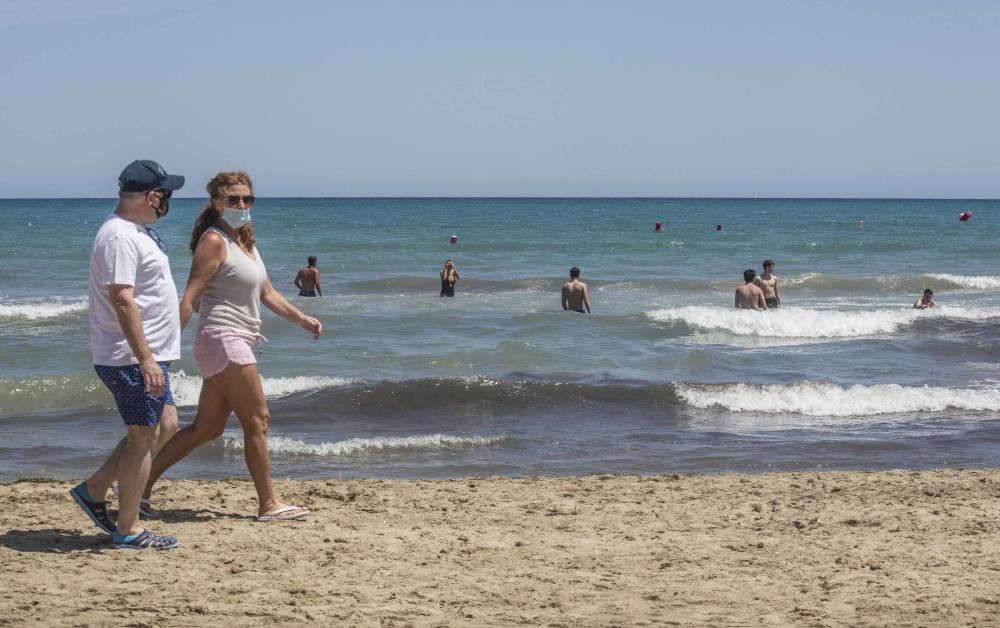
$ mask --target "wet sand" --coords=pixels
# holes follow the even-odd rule
[[[616,476],[428,481],[284,481],[278,487],[286,501],[308,506],[314,513],[302,522],[256,523],[253,485],[243,480],[163,482],[154,498],[165,517],[150,529],[180,537],[182,548],[165,552],[115,550],[68,497],[69,482],[37,481],[0,485],[0,625],[180,626],[323,625],[394,626],[641,626],[645,625],[792,626],[1000,626],[1000,470],[940,470],[932,471],[791,473],[707,476]]]

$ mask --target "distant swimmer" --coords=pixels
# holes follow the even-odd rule
[[[864,219],[859,219],[858,222],[858,227],[864,227]]]
[[[915,302],[912,309],[925,309],[935,307],[935,303],[933,297],[933,290],[929,288],[924,290],[922,297]]]
[[[440,297],[455,297],[455,285],[460,276],[452,260],[448,259],[440,272],[441,284],[441,288]]]
[[[770,260],[763,261],[763,273],[754,280],[755,285],[759,287],[763,292],[766,304],[768,309],[775,309],[780,307],[780,296],[778,290],[778,282],[777,278],[773,273],[776,264]]]
[[[322,297],[322,292],[320,282],[320,273],[317,267],[317,260],[316,256],[309,256],[307,259],[307,266],[299,269],[293,283],[300,289],[299,297]]]
[[[763,292],[754,282],[757,273],[752,269],[746,269],[744,273],[745,284],[735,291],[735,307],[738,309],[743,309],[764,310],[768,309]]]
[[[585,283],[579,280],[581,270],[577,267],[573,267],[570,271],[570,281],[564,284],[561,291],[561,300],[563,310],[572,310],[582,314],[591,314],[591,308],[588,288]]]

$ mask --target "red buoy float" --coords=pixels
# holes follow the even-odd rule
[[[661,222],[655,222],[655,229],[653,229],[657,232],[659,232],[662,230],[662,226]]]
[[[723,228],[722,224],[717,224],[716,226],[716,230],[719,231],[721,231]]]
[[[962,212],[959,216],[959,220],[965,222],[963,221],[967,221],[973,216],[972,212],[968,211],[964,211],[966,212]]]
[[[450,236],[450,243],[453,244],[457,244],[458,237],[454,234],[453,234],[451,235]]]

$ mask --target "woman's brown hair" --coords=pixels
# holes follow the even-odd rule
[[[222,198],[225,188],[236,185],[246,185],[253,193],[253,185],[250,176],[244,171],[219,173],[207,183],[206,188],[209,195],[209,201],[197,218],[192,233],[190,244],[190,251],[194,253],[201,238],[210,227],[216,226],[221,218],[221,214],[213,205],[212,200]],[[248,223],[240,228],[238,232],[243,248],[249,252],[254,248],[255,240],[252,224]]]

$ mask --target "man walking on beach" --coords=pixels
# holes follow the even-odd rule
[[[764,310],[768,309],[763,292],[754,282],[757,273],[752,269],[746,269],[744,273],[745,284],[737,289],[735,293],[735,307],[738,309],[743,309]]]
[[[167,371],[170,361],[180,358],[180,328],[178,298],[164,244],[150,225],[167,213],[172,192],[183,187],[184,176],[170,175],[155,161],[144,160],[131,163],[119,176],[119,198],[117,208],[103,223],[95,238],[91,254],[89,285],[89,321],[93,360],[97,374],[111,392],[128,432],[96,473],[69,492],[95,525],[112,535],[115,547],[133,549],[169,549],[180,545],[175,538],[153,534],[139,525],[140,502],[150,468],[152,454],[177,431],[177,416]],[[120,482],[118,526],[111,520],[104,498],[114,479]]]
[[[574,266],[570,271],[570,281],[566,283],[562,286],[561,299],[563,310],[572,310],[582,314],[591,314],[591,307],[587,285],[583,282],[579,280],[581,270]]]

